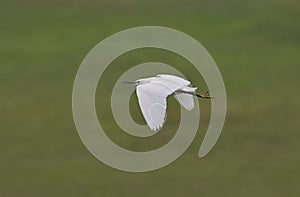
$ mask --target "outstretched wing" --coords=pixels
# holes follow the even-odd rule
[[[181,88],[177,88],[179,89],[188,92],[195,92],[196,88],[188,87],[191,83],[188,81],[180,77],[175,76],[173,75],[161,74],[156,76],[160,78],[166,83],[169,84],[169,83],[178,85]],[[193,96],[190,94],[185,94],[182,92],[175,92],[175,94],[174,96],[176,99],[180,104],[182,106],[187,110],[190,111],[194,108],[194,103]]]
[[[138,85],[136,89],[139,104],[143,115],[150,129],[155,131],[159,130],[162,126],[165,120],[165,116],[167,107],[166,98],[168,96],[178,89],[179,87],[178,85],[161,83],[160,81],[154,81],[156,82],[151,82],[146,84]]]
[[[136,90],[141,111],[147,123],[151,130],[157,131],[161,128],[164,122],[165,118],[166,108],[167,108],[166,99],[167,96],[172,93],[169,89],[162,85],[157,83],[150,83],[146,84],[137,86]]]
[[[180,93],[175,93],[174,98],[175,96],[176,100],[181,104],[179,105],[183,106],[186,110],[191,111],[194,107],[194,103],[193,96],[188,94]]]
[[[179,91],[175,92],[175,94],[174,96],[176,99],[180,104],[182,106],[187,110],[190,111],[194,108],[194,99],[192,94],[188,94],[189,92],[194,93],[197,88],[189,87],[183,87],[185,88],[181,88]]]
[[[192,110],[194,106],[192,95],[188,95],[176,93],[177,90],[194,91],[196,89],[187,86],[190,85],[190,82],[182,78],[176,76],[170,75],[158,75],[155,77],[151,78],[151,80],[147,83],[142,84],[137,86],[136,90],[140,107],[143,115],[147,123],[151,130],[157,131],[161,128],[165,120],[166,109],[167,109],[166,97],[174,93],[175,93],[177,99],[182,106],[188,110]]]

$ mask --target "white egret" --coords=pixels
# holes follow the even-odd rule
[[[213,98],[207,94],[201,95],[195,92],[198,87],[190,87],[191,83],[184,79],[177,76],[164,74],[160,74],[154,77],[152,77],[139,79],[133,82],[126,82],[124,83],[136,85],[136,92],[138,99],[139,105],[142,113],[147,124],[151,130],[156,131],[162,127],[165,120],[165,116],[167,107],[166,99],[169,95],[173,95],[177,100],[186,110],[191,111],[194,107],[194,103],[193,96],[196,96],[200,98],[211,99],[209,98]]]

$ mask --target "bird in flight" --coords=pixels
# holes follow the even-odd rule
[[[146,122],[150,129],[154,131],[158,131],[162,127],[165,120],[167,105],[166,97],[173,95],[180,104],[182,106],[187,110],[190,111],[194,108],[194,103],[193,96],[206,99],[210,99],[212,98],[208,93],[208,92],[202,95],[195,93],[197,87],[192,87],[190,82],[180,77],[172,75],[160,74],[153,77],[139,79],[133,82],[124,82],[127,84],[131,84],[136,85],[136,92],[140,108]]]

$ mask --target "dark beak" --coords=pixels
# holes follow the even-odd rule
[[[136,82],[134,81],[122,81],[122,84],[135,85],[136,85]]]

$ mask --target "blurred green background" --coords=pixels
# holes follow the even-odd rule
[[[300,1],[292,0],[254,0],[250,1],[232,0],[223,1],[209,0],[173,1],[119,0],[111,1],[57,0],[49,1],[27,0],[0,0],[0,7],[0,164],[0,196],[190,196],[279,196],[300,196],[300,147],[299,143],[300,113],[299,91],[300,55]],[[72,87],[77,70],[83,59],[97,43],[112,34],[131,27],[146,25],[166,26],[185,32],[200,41],[215,59],[223,76],[227,91],[228,105],[226,122],[222,134],[213,150],[203,160],[196,156],[209,122],[210,106],[209,101],[199,101],[202,111],[199,131],[191,146],[180,158],[170,165],[159,170],[145,173],[130,173],[118,171],[101,163],[90,154],[82,143],[77,133],[73,122],[71,105]],[[109,131],[109,136],[122,146],[136,150],[149,150],[162,145],[174,136],[172,128],[176,128],[178,117],[169,112],[166,128],[149,140],[134,138],[126,135],[118,129],[109,109],[109,95],[114,81],[120,74],[121,70],[146,61],[159,61],[178,67],[202,92],[207,89],[202,79],[198,79],[190,64],[176,55],[162,50],[144,49],[125,54],[116,60],[101,79],[103,85],[98,88],[96,99],[97,111],[100,121]],[[180,109],[173,99],[169,99],[170,109],[175,111]],[[139,109],[133,95],[131,104],[134,111]],[[135,120],[142,123],[141,113],[133,113]]]

